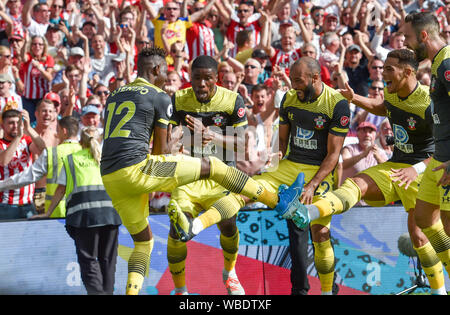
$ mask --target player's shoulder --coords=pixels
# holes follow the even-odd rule
[[[431,70],[432,74],[437,75],[435,76],[439,75],[439,72],[443,73],[444,75],[448,75],[450,78],[450,45],[447,45],[440,49],[440,50],[433,59]]]

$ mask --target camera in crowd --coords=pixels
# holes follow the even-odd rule
[[[395,144],[395,140],[394,136],[390,135],[387,135],[385,138],[386,144],[389,145],[393,145]]]

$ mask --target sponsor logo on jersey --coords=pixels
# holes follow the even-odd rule
[[[350,120],[348,116],[342,116],[340,120],[341,126],[346,126],[348,124]]]
[[[312,138],[314,134],[314,131],[303,129],[297,126],[296,135],[293,140],[295,146],[297,146],[301,148],[310,150],[314,150],[318,148],[317,144],[317,140]]]
[[[409,139],[409,136],[406,130],[401,125],[393,124],[393,130],[395,142],[395,147],[396,147],[401,151],[405,153],[413,153],[414,149],[412,144],[407,143]]]
[[[446,70],[448,71],[445,71],[444,76],[447,81],[450,81],[450,70]]]

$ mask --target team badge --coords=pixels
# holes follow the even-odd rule
[[[340,120],[341,126],[346,126],[348,124],[350,120],[348,116],[342,116]]]
[[[326,121],[322,116],[318,116],[318,117],[314,119],[315,123],[315,128],[320,130],[324,128],[324,124]]]
[[[245,115],[245,110],[242,106],[241,109],[240,107],[237,113],[237,115],[240,119],[241,118]]]
[[[212,118],[214,125],[219,127],[222,126],[223,116],[219,115],[221,114],[217,114]]]
[[[445,71],[444,76],[447,81],[450,81],[450,70],[446,70],[448,71]]]
[[[407,118],[408,125],[408,129],[411,130],[415,130],[416,128],[416,123],[417,121],[413,119],[415,118],[411,117],[408,120]]]

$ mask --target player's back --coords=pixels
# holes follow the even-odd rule
[[[138,78],[133,82],[117,89],[111,93],[107,100],[105,110],[105,118],[101,167],[101,172],[103,176],[122,168],[136,164],[144,160],[149,152],[149,145],[153,131],[155,126],[166,128],[168,124],[172,109],[170,97],[163,91],[142,78]]]

